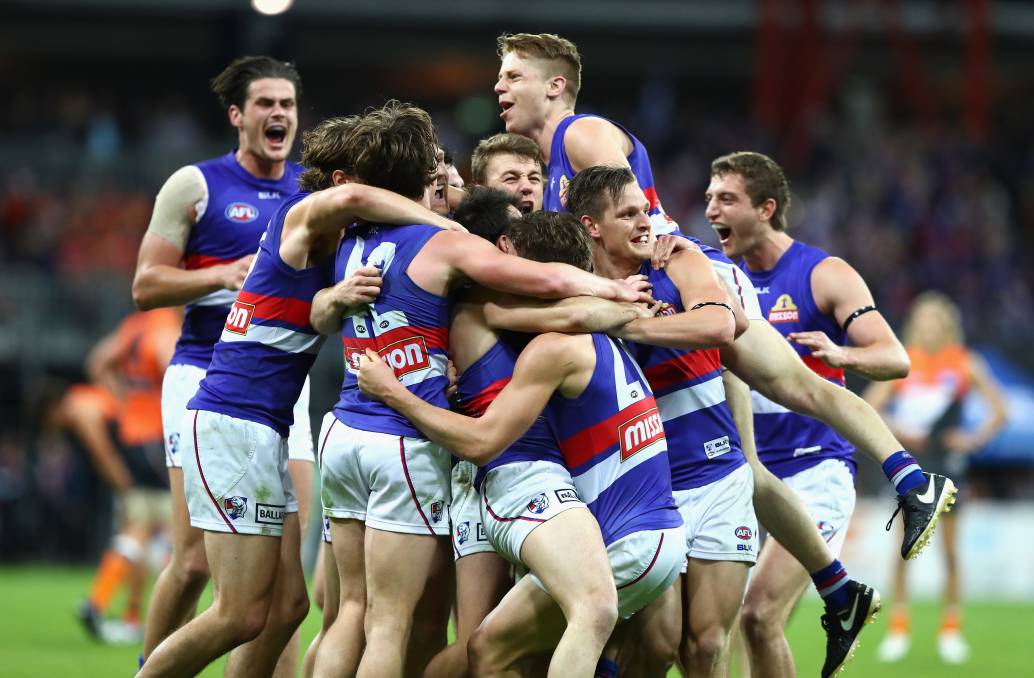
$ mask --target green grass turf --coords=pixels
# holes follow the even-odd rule
[[[74,616],[78,601],[85,596],[93,572],[87,568],[28,567],[0,568],[0,676],[11,678],[46,676],[108,677],[132,675],[136,666],[137,648],[103,646],[89,639]],[[969,663],[961,667],[944,666],[936,656],[935,641],[939,613],[935,604],[921,603],[913,607],[913,651],[898,665],[879,665],[875,660],[875,648],[887,622],[884,613],[863,635],[862,647],[845,672],[845,677],[912,678],[962,676],[995,677],[1033,675],[1030,627],[1034,605],[967,603],[965,610],[966,635],[974,650]],[[809,599],[802,604],[791,623],[788,634],[801,676],[818,676],[825,648],[819,622],[819,602]],[[320,625],[315,607],[302,627],[303,648],[311,639]],[[222,660],[209,667],[201,676],[222,676]],[[205,607],[210,599],[207,593],[200,604]]]

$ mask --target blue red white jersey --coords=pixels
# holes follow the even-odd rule
[[[304,168],[294,163],[286,162],[283,176],[277,180],[259,178],[246,171],[237,161],[234,150],[223,156],[196,164],[206,184],[206,200],[197,206],[198,214],[183,253],[183,267],[192,270],[228,263],[254,252],[270,220],[285,198],[298,192],[298,177]],[[207,369],[211,359],[213,347],[221,335],[228,311],[236,296],[235,292],[223,288],[186,304],[181,335],[170,364],[188,364]]]
[[[620,344],[606,335],[595,332],[592,336],[596,355],[596,364],[591,379],[582,394],[572,400],[554,392],[545,411],[559,442],[563,457],[579,495],[597,519],[606,545],[635,532],[676,527],[683,523],[673,499],[665,431],[657,405],[646,379],[636,363]]]
[[[510,381],[522,346],[526,341],[513,341],[511,333],[506,333],[489,350],[460,374],[457,384],[457,394],[465,414],[474,417],[481,417],[489,406]],[[480,487],[480,482],[489,470],[505,464],[524,461],[548,461],[563,465],[564,460],[546,417],[539,416],[526,433],[495,459],[479,469],[475,482],[475,487]]]
[[[752,391],[756,440],[759,457],[766,467],[779,477],[787,477],[816,465],[826,459],[842,459],[854,473],[853,448],[842,436],[821,421],[791,411]],[[820,249],[795,241],[770,271],[753,271],[744,267],[758,294],[762,312],[771,324],[785,337],[792,332],[822,331],[836,344],[847,345],[847,335],[833,318],[820,312],[812,295],[811,280],[813,268],[830,255]],[[820,376],[841,387],[845,385],[844,370],[830,367],[811,355],[808,348],[791,343],[806,365]]]
[[[377,300],[344,320],[342,331],[345,369],[341,395],[333,410],[341,422],[355,429],[424,439],[424,435],[403,416],[383,403],[368,398],[359,391],[357,379],[359,359],[366,349],[375,350],[393,370],[399,381],[415,394],[429,403],[447,409],[447,351],[452,299],[433,294],[419,287],[408,275],[407,269],[428,240],[441,231],[438,227],[421,224],[398,226],[363,224],[349,230],[339,246],[334,271],[335,280],[343,280],[364,265],[378,266],[382,273],[382,286]]]
[[[293,421],[293,409],[324,338],[311,327],[309,319],[312,299],[318,291],[332,284],[332,259],[320,266],[297,270],[281,260],[279,251],[284,219],[289,208],[310,194],[304,192],[291,196],[276,212],[260,242],[258,251],[243,285],[224,320],[221,336],[215,346],[211,362],[195,396],[188,403],[187,408],[211,411],[267,425],[286,438]]]
[[[672,485],[675,490],[685,490],[704,486],[719,480],[746,463],[732,413],[726,401],[720,354],[717,349],[686,350],[629,342],[630,351],[644,372],[657,401],[668,440],[668,455],[671,466]],[[679,290],[664,270],[654,270],[649,262],[645,262],[639,272],[649,278],[654,298],[670,305],[660,315],[671,315],[685,311]]]
[[[564,137],[569,126],[578,119],[589,117],[604,118],[588,114],[579,114],[565,117],[557,127],[551,142],[550,158],[547,170],[548,177],[543,196],[543,208],[548,211],[568,212],[566,196],[569,184],[576,173],[569,160],[564,143]],[[649,216],[655,234],[660,235],[680,232],[678,224],[665,213],[655,187],[648,153],[640,141],[625,127],[615,122],[607,120],[623,131],[629,138],[634,148],[627,158],[632,172],[650,204]]]

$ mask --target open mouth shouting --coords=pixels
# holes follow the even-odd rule
[[[264,137],[271,146],[278,148],[283,146],[286,140],[288,130],[286,125],[279,123],[274,123],[265,128]]]
[[[732,230],[730,227],[716,223],[712,223],[711,226],[716,233],[722,245],[725,246],[732,236]]]

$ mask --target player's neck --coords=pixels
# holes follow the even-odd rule
[[[242,148],[238,148],[235,157],[240,166],[257,178],[277,180],[283,177],[286,164],[284,160],[271,160],[259,157],[257,154]]]
[[[638,273],[642,265],[642,262],[633,260],[618,260],[610,257],[604,252],[598,250],[594,251],[593,263],[594,273],[600,276],[611,279],[624,279],[631,275]]]
[[[543,163],[547,165],[550,161],[551,149],[554,135],[558,126],[562,120],[575,114],[573,108],[567,107],[562,107],[550,112],[546,117],[542,127],[537,133],[533,133],[532,137],[538,145],[543,159]]]
[[[744,261],[749,269],[753,271],[768,271],[773,269],[783,255],[795,241],[783,231],[769,230],[758,242],[758,243],[743,255]]]

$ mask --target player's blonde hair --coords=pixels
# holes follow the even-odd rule
[[[472,153],[471,164],[472,183],[480,185],[485,185],[487,167],[492,157],[496,155],[505,153],[527,158],[541,164],[541,152],[536,143],[526,137],[510,133],[499,133],[480,141]]]
[[[527,33],[509,34],[504,33],[497,38],[498,54],[500,58],[512,52],[523,58],[532,58],[548,61],[553,69],[547,74],[551,77],[559,74],[565,78],[566,84],[563,95],[573,107],[580,89],[581,75],[581,58],[577,48],[571,41],[554,34],[531,34]]]
[[[928,290],[918,295],[913,301],[906,320],[902,334],[905,345],[913,345],[917,343],[919,335],[917,324],[917,316],[920,311],[926,309],[934,310],[938,315],[941,323],[940,334],[946,344],[962,345],[965,341],[964,330],[960,311],[957,305],[944,293],[936,290]]]

